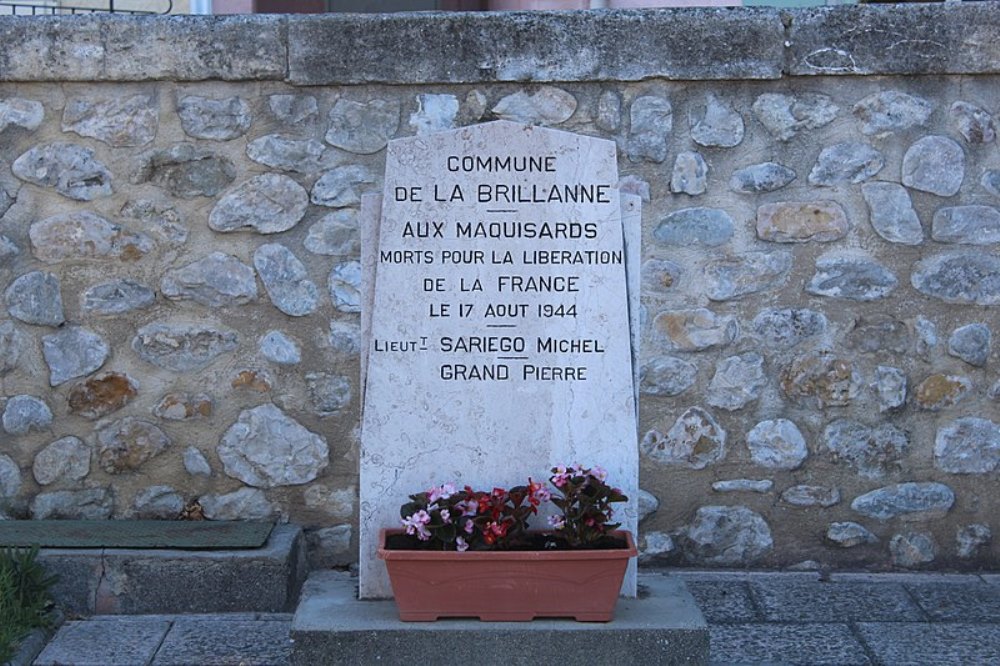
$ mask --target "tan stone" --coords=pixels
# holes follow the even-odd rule
[[[859,390],[861,379],[854,368],[851,360],[826,354],[810,354],[796,358],[782,374],[781,379],[782,391],[791,399],[800,401],[804,399],[815,398],[821,408],[827,406],[843,406],[849,404]]]
[[[924,379],[916,388],[914,399],[920,408],[931,411],[937,411],[957,404],[972,387],[972,382],[966,377],[958,375],[933,374]]]
[[[839,204],[831,201],[801,202],[781,202],[762,205],[757,210],[756,232],[759,238],[772,242],[795,243],[814,241],[821,242],[835,241],[845,236],[849,226],[845,212]]]

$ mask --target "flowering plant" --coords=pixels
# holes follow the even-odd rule
[[[550,480],[561,496],[556,497],[542,484],[529,478],[528,484],[507,489],[496,487],[490,492],[473,490],[469,485],[460,490],[448,482],[411,496],[400,508],[401,521],[405,532],[423,548],[457,551],[531,548],[527,519],[537,514],[540,505],[551,500],[562,511],[562,515],[550,517],[549,522],[556,536],[562,537],[570,547],[592,546],[602,537],[620,525],[610,522],[614,512],[609,504],[628,500],[620,491],[605,484],[606,472],[599,467],[587,469],[579,465],[553,468]]]
[[[556,487],[558,495],[551,498],[552,503],[562,510],[562,515],[550,517],[549,522],[559,536],[563,537],[571,547],[583,547],[594,544],[610,532],[618,528],[620,523],[610,523],[614,513],[611,503],[625,502],[628,498],[617,488],[606,484],[607,472],[599,466],[587,469],[577,464],[569,467],[561,466],[552,468],[551,483]]]

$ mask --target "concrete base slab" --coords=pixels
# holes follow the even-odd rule
[[[580,623],[569,620],[539,620],[521,623],[493,623],[459,619],[422,623],[399,622],[395,605],[392,601],[357,600],[356,580],[340,572],[322,571],[312,573],[303,588],[302,597],[292,622],[292,665],[379,663],[383,665],[412,665],[415,659],[425,663],[468,663],[505,665],[555,663],[708,664],[709,630],[697,605],[679,578],[649,573],[639,576],[640,598],[619,600],[614,621],[607,623]]]
[[[242,612],[280,612],[293,610],[307,570],[302,530],[294,525],[279,525],[274,528],[266,544],[262,548],[207,551],[160,549],[41,549],[39,560],[49,571],[60,576],[52,593],[58,606],[70,614],[149,614]]]

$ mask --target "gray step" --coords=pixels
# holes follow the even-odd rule
[[[689,664],[708,664],[709,636],[706,621],[680,578],[657,574],[639,575],[640,598],[619,600],[614,621],[607,623],[580,623],[569,620],[537,620],[530,622],[498,623],[456,619],[425,623],[399,622],[393,601],[358,601],[355,579],[342,572],[319,571],[311,573],[303,588],[301,600],[292,621],[292,665],[377,663],[384,666],[424,663],[466,663],[507,665],[556,663]]]
[[[57,606],[69,614],[157,614],[247,612],[289,612],[294,609],[307,569],[302,529],[293,525],[277,525],[262,548],[223,550],[130,549],[97,548],[93,549],[44,548],[40,551],[39,560],[50,572],[60,575],[53,591]]]

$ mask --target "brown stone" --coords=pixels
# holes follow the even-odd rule
[[[860,387],[861,379],[849,359],[833,357],[832,355],[820,353],[797,357],[781,375],[781,386],[786,395],[793,400],[800,401],[815,397],[819,407],[848,405],[856,395]]]
[[[915,401],[920,408],[931,411],[938,411],[956,404],[972,389],[972,383],[966,376],[954,375],[934,374],[926,378],[916,387],[915,396]]]
[[[213,401],[207,394],[192,394],[177,392],[165,394],[153,410],[154,415],[163,419],[180,421],[203,417],[210,417],[213,410]]]
[[[271,390],[272,386],[269,378],[259,371],[249,369],[238,372],[231,383],[233,389],[245,388],[253,390],[261,393],[265,393]]]
[[[69,407],[71,411],[87,419],[95,420],[122,408],[136,397],[138,387],[135,381],[123,373],[109,372],[97,377],[92,378],[73,387],[68,396]]]
[[[772,203],[760,206],[757,211],[756,231],[759,238],[772,242],[795,243],[814,241],[821,242],[835,241],[844,237],[848,230],[848,220],[842,207],[837,203],[830,201],[807,202],[809,203],[787,202]]]

